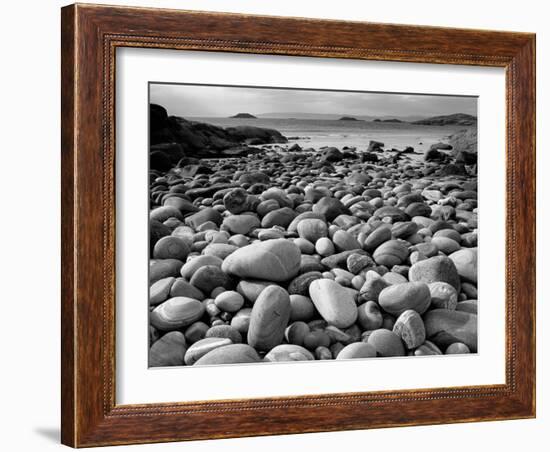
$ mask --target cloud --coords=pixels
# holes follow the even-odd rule
[[[263,88],[198,85],[150,84],[150,101],[163,105],[171,115],[186,116],[225,117],[241,112],[256,114],[287,112],[386,116],[406,116],[411,115],[432,116],[462,112],[476,115],[477,101],[475,97],[465,97],[437,95],[378,93]]]

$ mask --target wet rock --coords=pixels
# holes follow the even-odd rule
[[[357,318],[357,308],[351,292],[334,281],[326,279],[316,279],[309,285],[309,292],[311,300],[323,318],[330,324],[340,328],[345,328],[351,326]]]
[[[330,197],[325,196],[318,201],[313,207],[313,212],[323,215],[329,222],[333,220],[340,215],[349,212],[344,206],[338,199]]]
[[[177,276],[181,268],[182,268],[183,262],[179,260],[175,259],[163,259],[161,260],[157,260],[150,262],[149,271],[149,283],[152,284],[164,278]]]
[[[452,310],[456,309],[458,299],[458,295],[455,288],[446,282],[442,282],[438,281],[438,282],[429,283],[428,286],[430,291],[431,299],[431,307],[434,308],[447,309]]]
[[[388,241],[392,239],[391,227],[384,225],[382,225],[370,233],[366,238],[363,244],[363,248],[368,251],[373,251],[379,246]]]
[[[390,240],[377,247],[373,254],[373,258],[377,264],[384,265],[388,267],[391,267],[395,265],[398,265],[404,262],[408,255],[408,250],[405,244],[397,240]]]
[[[465,249],[459,250],[451,254],[449,257],[455,265],[457,271],[461,278],[468,282],[472,283],[477,284],[477,248],[469,248]]]
[[[384,147],[384,143],[379,141],[374,140],[370,140],[369,143],[367,150],[367,152],[381,152],[383,147]]]
[[[362,249],[361,248],[360,244],[354,236],[348,232],[343,230],[339,230],[334,233],[332,238],[332,242],[333,242],[335,246],[337,251],[346,251]]]
[[[208,338],[212,337],[217,338],[226,338],[230,339],[234,343],[242,343],[242,338],[241,333],[235,328],[229,325],[218,325],[210,327],[206,332],[204,337]]]
[[[399,284],[406,283],[408,282],[407,278],[401,274],[391,271],[389,272],[385,273],[382,277],[387,283],[391,285],[395,285]]]
[[[232,215],[227,217],[223,220],[222,227],[228,230],[232,233],[237,234],[247,234],[254,229],[260,227],[260,221],[255,215],[245,214],[239,215]]]
[[[239,176],[238,182],[240,185],[247,184],[251,185],[256,184],[269,184],[269,176],[262,172],[258,171],[249,171]]]
[[[170,294],[170,290],[176,278],[172,277],[167,277],[169,278],[164,278],[152,284],[149,290],[149,304],[153,306],[161,303],[167,299]]]
[[[219,226],[222,221],[222,217],[220,213],[216,210],[212,208],[205,208],[185,218],[185,224],[192,227],[196,229],[202,224],[210,221]]]
[[[363,270],[367,268],[376,265],[373,259],[366,255],[354,253],[354,254],[349,255],[346,261],[346,265],[348,269],[352,274],[356,275]]]
[[[393,222],[404,221],[408,221],[409,217],[404,211],[396,207],[392,206],[385,206],[376,210],[373,215],[378,218],[390,218]]]
[[[272,349],[265,355],[264,360],[270,362],[304,361],[310,360],[314,360],[313,354],[305,348],[298,345],[288,344],[282,344],[277,346]]]
[[[204,305],[199,301],[194,299],[183,297],[174,297],[157,306],[150,314],[150,320],[152,325],[160,331],[173,331],[189,325],[200,319],[204,312]]]
[[[431,301],[430,291],[426,283],[419,282],[412,282],[392,285],[382,290],[379,296],[379,303],[382,309],[390,314],[398,316],[407,310],[414,310],[420,314],[424,313],[430,305]]]
[[[180,211],[180,210],[175,207],[171,206],[161,206],[151,211],[149,216],[150,220],[155,221],[163,222],[170,218],[175,218],[179,220],[183,220],[183,216]]]
[[[229,312],[233,313],[239,311],[243,307],[244,303],[244,297],[240,293],[233,291],[225,291],[216,296],[215,301],[216,306],[222,311]]]
[[[478,310],[478,307],[477,300],[465,300],[457,303],[456,309],[457,311],[468,312],[473,314],[477,314]]]
[[[177,259],[181,261],[184,261],[189,253],[190,250],[187,243],[183,240],[177,237],[172,236],[168,236],[160,239],[155,245],[153,251],[153,259]]]
[[[251,313],[251,308],[243,308],[234,315],[231,320],[231,326],[241,333],[241,335],[246,336],[249,328]]]
[[[435,309],[427,312],[424,316],[424,320],[426,331],[426,336],[439,347],[444,349],[453,343],[457,342],[461,342],[467,345],[472,352],[477,352],[477,315],[471,313],[441,309]]]
[[[206,246],[202,251],[203,255],[210,255],[218,257],[221,259],[224,259],[239,248],[237,246],[223,243],[213,243]]]
[[[217,365],[226,364],[249,363],[259,362],[260,358],[255,349],[249,345],[245,344],[230,344],[212,350],[204,355],[193,364],[198,366],[203,365]]]
[[[333,162],[337,162],[341,161],[344,157],[341,151],[334,147],[329,147],[325,149],[324,149],[320,157],[321,161]]]
[[[305,336],[303,340],[303,346],[307,349],[313,351],[320,347],[329,347],[331,340],[327,333],[320,329],[311,331],[307,334]]]
[[[218,265],[206,265],[201,267],[196,271],[194,273],[190,281],[191,284],[206,293],[210,293],[214,289],[218,287],[225,287],[229,282],[227,276]]]
[[[200,301],[205,298],[203,292],[182,278],[176,278],[171,286],[169,297],[184,297],[196,299]]]
[[[204,338],[209,328],[204,322],[197,321],[190,325],[185,331],[185,338],[188,343],[192,344]]]
[[[350,359],[367,358],[371,358],[376,357],[377,352],[374,346],[370,344],[362,342],[358,342],[347,345],[343,348],[338,354],[337,360]]]
[[[408,349],[413,349],[418,347],[424,343],[426,338],[426,333],[423,320],[419,313],[414,310],[407,310],[400,314],[395,323],[393,328],[393,332],[402,339]]]
[[[239,249],[227,257],[223,262],[222,269],[225,273],[244,278],[260,279],[279,282],[289,280],[295,276],[299,271],[301,254],[299,249],[293,242],[283,239],[275,239],[249,245]]]
[[[333,243],[329,238],[325,237],[321,237],[316,241],[315,245],[315,249],[320,256],[327,257],[333,255],[336,251]]]
[[[426,341],[414,351],[414,356],[421,356],[438,355],[442,355],[442,351],[433,343],[429,341]]]
[[[365,252],[361,250],[349,250],[347,251],[343,251],[339,253],[328,256],[322,259],[321,262],[326,268],[333,269],[342,266],[346,263],[348,257],[353,254],[362,254]]]
[[[409,271],[409,280],[412,282],[423,282],[427,284],[434,282],[446,282],[453,286],[457,292],[460,290],[460,278],[454,263],[449,257],[443,256],[435,256],[428,259],[422,260],[412,265]]]
[[[161,222],[157,220],[150,220],[149,225],[149,240],[150,250],[152,251],[155,245],[162,237],[169,236],[171,232],[170,228],[166,226]]]
[[[194,257],[187,261],[181,268],[181,276],[187,280],[190,280],[196,271],[203,266],[212,265],[216,266],[221,267],[223,260],[218,257],[210,255],[203,255]]]
[[[300,295],[309,296],[309,287],[311,283],[315,280],[323,278],[321,272],[315,271],[302,274],[292,280],[288,286],[288,290],[289,294],[294,295],[292,294]]]
[[[450,344],[447,348],[446,347],[445,354],[466,354],[470,353],[470,351],[469,347],[465,344],[458,342]]]
[[[268,212],[263,218],[261,224],[262,228],[269,228],[275,226],[280,226],[286,228],[292,221],[296,216],[295,211],[288,207],[284,207]]]
[[[188,365],[192,365],[202,357],[211,351],[217,348],[232,344],[231,340],[227,338],[210,337],[199,340],[189,347],[185,355],[185,363]]]
[[[365,282],[361,288],[359,294],[359,300],[365,302],[371,301],[378,302],[380,293],[391,284],[386,281],[376,272],[371,270],[367,272],[365,278]]]
[[[328,229],[326,224],[323,220],[312,218],[308,218],[300,221],[297,225],[297,231],[300,237],[305,239],[314,244],[322,237],[327,237],[328,233]]]
[[[269,199],[259,203],[257,207],[256,206],[256,211],[260,217],[263,217],[269,213],[270,212],[279,209],[280,207],[279,203],[274,199]]]
[[[268,286],[274,283],[270,281],[248,280],[241,280],[237,286],[237,292],[241,294],[245,299],[249,301],[253,304],[256,300],[261,292]]]
[[[299,320],[304,321],[309,321],[314,317],[315,313],[315,308],[310,298],[302,295],[292,294],[290,297],[291,312],[290,313],[290,321],[295,321]]]
[[[252,309],[247,338],[248,343],[257,350],[268,351],[281,343],[284,337],[284,332],[290,318],[291,306],[288,292],[279,286],[271,285],[266,288],[261,292]]]
[[[248,193],[244,189],[240,188],[235,188],[226,193],[223,199],[223,203],[226,209],[233,214],[238,214],[247,211],[249,208],[248,197]]]
[[[184,357],[187,350],[186,341],[184,335],[179,331],[173,331],[164,335],[152,345],[149,351],[149,367],[180,366],[184,364]]]
[[[400,338],[394,332],[384,329],[377,329],[371,333],[368,337],[367,343],[374,347],[378,356],[384,357],[403,356],[405,355],[405,348]]]
[[[377,303],[373,301],[368,301],[362,304],[358,308],[358,324],[365,330],[374,330],[382,327],[383,321],[383,317],[379,307]]]

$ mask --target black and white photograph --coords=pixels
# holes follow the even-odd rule
[[[368,92],[265,87],[227,86],[150,82],[149,87],[149,288],[148,301],[149,367],[222,365],[300,361],[366,359],[466,354],[478,352],[477,284],[478,210],[478,184],[477,97],[439,94]]]

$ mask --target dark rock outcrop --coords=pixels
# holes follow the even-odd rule
[[[185,156],[185,152],[180,144],[173,142],[166,143],[154,144],[150,146],[150,157],[151,155],[150,165],[151,169],[157,169],[163,171],[169,169]]]
[[[450,163],[446,165],[445,165],[440,169],[438,173],[440,176],[461,175],[466,175],[467,173],[464,164],[454,163]]]
[[[456,152],[464,151],[470,153],[477,153],[477,127],[471,127],[464,129],[460,130],[453,134],[449,138],[449,142],[453,147]]]
[[[443,152],[442,152],[435,148],[430,148],[424,155],[424,161],[429,162],[437,162],[442,163],[447,161],[451,158],[450,157],[449,155]]]
[[[458,151],[455,155],[455,161],[456,163],[460,163],[468,165],[473,165],[477,164],[477,153],[473,152],[462,151]]]
[[[343,153],[338,149],[335,147],[328,147],[324,149],[323,148],[320,159],[322,162],[336,162],[341,161],[344,157]]]
[[[453,149],[453,146],[447,143],[438,142],[438,143],[433,144],[430,146],[430,150],[449,150]]]
[[[172,162],[169,156],[163,152],[159,151],[154,151],[150,153],[150,170],[157,170],[155,171],[165,172],[172,168],[173,166]]]
[[[378,162],[378,155],[374,154],[376,153],[369,152],[365,152],[361,154],[361,160],[363,163],[367,162],[371,162],[375,163]]]
[[[154,169],[165,170],[167,163],[166,157],[174,164],[186,155],[201,158],[238,157],[260,152],[257,148],[251,148],[248,146],[275,143],[286,143],[287,139],[278,131],[271,129],[249,126],[241,126],[224,128],[205,123],[187,120],[183,118],[169,115],[164,107],[154,104],[150,104],[150,152],[155,154],[151,167]]]
[[[295,143],[286,150],[289,152],[301,152],[302,150],[302,148],[296,143]]]
[[[458,125],[469,126],[477,124],[477,117],[468,114],[460,113],[456,113],[456,114],[437,116],[424,119],[412,122],[413,124],[422,125]]]
[[[286,143],[287,140],[281,133],[274,129],[270,129],[251,126],[237,126],[235,127],[229,127],[225,129],[228,139],[234,141],[241,143],[248,139],[258,139],[264,142],[261,144],[278,143]]]
[[[382,152],[384,145],[384,143],[378,141],[372,140],[369,143],[367,150],[367,152]]]

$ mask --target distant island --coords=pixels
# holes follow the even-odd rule
[[[383,119],[377,118],[372,121],[374,122],[381,122],[396,123],[400,123],[405,122],[396,118],[387,119]]]
[[[477,117],[470,115],[462,113],[456,113],[456,114],[437,116],[415,121],[411,124],[426,125],[438,125],[442,126],[447,125],[452,125],[471,126],[477,124]]]
[[[232,116],[229,117],[232,118],[240,118],[253,119],[257,119],[257,117],[249,113],[237,113],[236,115]]]
[[[304,119],[309,120],[327,120],[331,121],[338,120],[342,117],[352,117],[359,121],[365,121],[370,122],[376,119],[380,119],[380,121],[387,119],[399,119],[400,121],[410,123],[419,120],[426,119],[427,115],[404,115],[402,116],[398,114],[392,115],[372,115],[354,114],[350,112],[324,113],[300,112],[292,111],[282,112],[268,112],[255,114],[258,119],[290,119],[292,118],[300,120]]]
[[[340,117],[328,114],[310,114],[282,113],[260,114],[256,116],[246,112],[240,112],[228,118],[245,119],[256,119],[260,118],[273,119],[283,118],[291,120],[312,119],[329,120],[350,121],[370,121],[378,123],[408,123],[416,125],[433,125],[445,126],[449,125],[470,126],[477,124],[477,117],[469,114],[459,113],[429,117],[410,116],[396,117],[386,116],[379,117],[365,116],[361,115],[357,116],[342,115]]]

